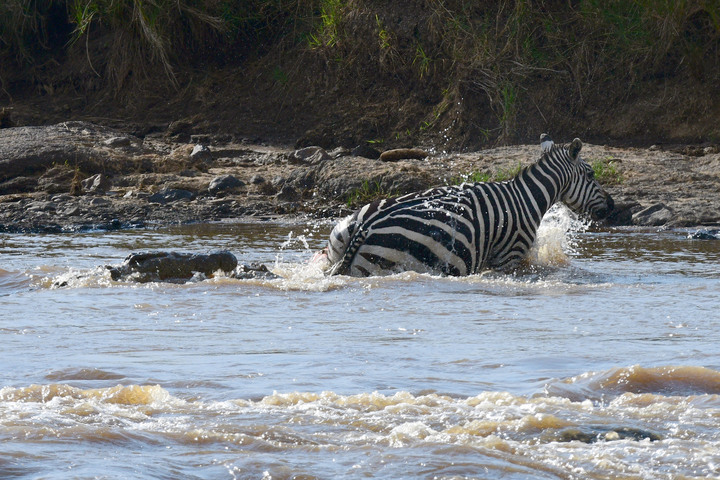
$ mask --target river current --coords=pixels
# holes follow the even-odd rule
[[[458,478],[507,479],[681,479],[720,478],[720,241],[689,239],[686,231],[590,230],[559,208],[543,221],[531,269],[514,275],[488,273],[458,279],[408,273],[379,278],[327,277],[307,260],[324,245],[331,222],[226,223],[111,232],[0,235],[0,478],[86,479],[103,478],[213,479]],[[238,280],[217,276],[184,284],[115,282],[102,265],[119,264],[131,251],[168,250],[203,253],[221,249],[232,251],[242,262],[261,261],[282,277],[274,280]],[[53,287],[58,280],[67,281],[67,288]]]

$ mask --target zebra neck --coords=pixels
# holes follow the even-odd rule
[[[541,160],[523,169],[515,178],[512,182],[519,195],[521,195],[524,200],[530,215],[536,226],[540,223],[541,219],[551,206],[559,200],[560,196],[561,187],[560,183],[562,180],[550,166],[545,164],[546,159],[544,156]]]

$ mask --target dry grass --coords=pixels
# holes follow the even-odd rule
[[[190,80],[179,72],[233,64],[245,69],[258,64],[269,70],[272,83],[287,97],[294,90],[322,94],[336,85],[354,94],[372,97],[395,88],[399,97],[411,94],[428,107],[424,118],[409,118],[401,125],[408,136],[453,130],[455,135],[472,135],[491,141],[510,141],[519,135],[517,126],[536,116],[546,124],[557,122],[556,110],[572,115],[603,94],[616,103],[634,94],[636,87],[660,78],[684,75],[710,84],[720,82],[720,3],[716,0],[641,0],[629,2],[619,0],[547,1],[405,0],[397,2],[374,0],[10,0],[0,1],[0,60],[25,75],[25,82],[39,84],[37,72],[48,72],[69,58],[81,59],[85,72],[68,74],[66,83],[83,85],[82,75],[95,77],[100,86],[115,92],[138,87],[140,79],[183,89]],[[0,70],[0,85],[8,94],[9,77],[11,69]],[[473,111],[492,111],[488,118],[475,118]]]

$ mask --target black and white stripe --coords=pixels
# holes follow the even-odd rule
[[[606,216],[613,207],[613,201],[594,178],[592,168],[578,156],[583,143],[578,139],[565,146],[555,145],[550,140],[542,145],[542,157],[537,162],[521,171],[514,179],[503,182],[466,184],[436,188],[391,199],[382,200],[366,205],[337,224],[331,234],[327,249],[328,258],[333,266],[329,273],[363,276],[384,274],[407,270],[455,275],[473,274],[486,269],[512,269],[526,257],[535,239],[536,231],[545,212],[559,200],[575,211],[590,214],[597,219]]]

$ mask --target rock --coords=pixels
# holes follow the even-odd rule
[[[190,155],[191,160],[201,162],[208,162],[212,161],[212,154],[209,148],[206,145],[198,144],[194,146],[194,147]]]
[[[208,254],[200,254],[169,252],[151,252],[133,253],[126,258],[119,267],[107,266],[113,280],[131,280],[141,282],[161,281],[180,282],[191,279],[198,273],[210,277],[219,270],[231,274],[237,266],[237,259],[232,253],[225,251],[221,251]]]
[[[636,225],[649,226],[662,226],[673,220],[674,212],[664,204],[660,203],[646,208],[636,213],[632,217],[632,223]]]
[[[341,146],[334,149],[329,152],[329,155],[334,159],[350,155],[350,152],[351,153],[349,149]]]
[[[72,205],[59,212],[61,215],[66,216],[75,216],[79,214],[80,210],[79,206],[75,205]]]
[[[231,190],[245,185],[245,183],[240,180],[232,175],[222,175],[214,178],[210,183],[208,189],[212,193],[216,193],[227,190]]]
[[[285,202],[292,202],[300,200],[300,195],[295,188],[286,184],[275,196],[278,201]]]
[[[31,211],[35,212],[42,211],[55,211],[56,207],[56,203],[49,201],[33,201],[28,204],[25,211]]]
[[[38,184],[37,179],[24,176],[19,176],[1,183],[0,184],[0,195],[4,195],[34,191]]]
[[[148,202],[153,203],[165,204],[177,201],[186,200],[192,200],[195,196],[195,194],[187,190],[177,189],[165,189],[148,197]]]
[[[378,150],[369,146],[365,145],[361,145],[356,147],[351,151],[351,155],[375,160],[379,158],[381,154]]]
[[[307,190],[313,188],[316,182],[317,169],[311,168],[309,169],[297,169],[289,175],[286,182],[302,190]]]
[[[310,146],[297,150],[290,155],[287,161],[291,164],[316,164],[325,160],[329,160],[333,158],[322,148],[317,146]]]
[[[89,206],[94,207],[98,207],[110,205],[111,203],[110,201],[104,198],[92,198],[89,203]]]
[[[265,178],[258,174],[254,174],[250,179],[250,183],[256,185],[261,184],[265,182]]]
[[[616,202],[614,208],[608,217],[604,221],[607,225],[622,226],[632,225],[632,219],[634,211],[640,210],[640,204],[635,201],[628,201],[626,202]]]
[[[70,121],[47,126],[31,126],[0,129],[0,181],[20,176],[32,176],[48,170],[55,166],[67,166],[71,169],[78,168],[86,172],[99,171],[117,173],[127,166],[123,162],[114,162],[113,150],[104,147],[104,142],[120,136],[116,131],[86,122]],[[151,153],[151,149],[143,148],[140,153]],[[133,138],[125,135],[128,139]]]
[[[648,440],[652,442],[661,440],[661,436],[653,432],[633,427],[622,427],[612,428],[605,426],[583,426],[579,427],[568,427],[551,433],[549,440],[561,442],[572,442],[577,441],[590,444],[602,441],[630,440],[639,441]]]
[[[687,235],[689,239],[698,240],[720,240],[720,230],[716,229],[707,230],[705,229],[700,229]]]
[[[238,265],[231,275],[231,277],[239,279],[249,279],[258,278],[271,279],[280,278],[279,276],[269,271],[269,270],[265,264],[252,263],[249,265],[244,264]]]
[[[127,147],[131,146],[131,139],[126,136],[115,136],[103,141],[103,145],[113,148]]]
[[[98,193],[108,191],[111,187],[111,183],[107,177],[103,173],[99,173],[81,181],[81,184],[84,191],[89,192]]]
[[[386,162],[391,162],[398,161],[404,159],[423,159],[429,156],[428,152],[424,150],[417,148],[401,148],[384,151],[379,157],[381,161]]]
[[[55,195],[50,199],[54,202],[59,203],[70,201],[74,198],[72,196],[64,193],[61,194]]]

